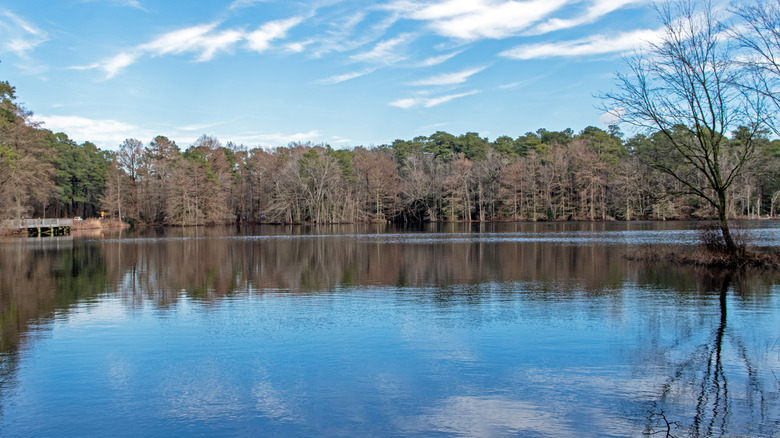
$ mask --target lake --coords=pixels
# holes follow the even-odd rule
[[[379,225],[331,226],[273,226],[157,229],[63,237],[0,240],[0,436],[507,436],[552,437],[665,435],[667,424],[675,436],[775,436],[780,434],[780,275],[766,272],[730,273],[630,262],[623,255],[647,244],[690,246],[697,239],[696,223],[681,222],[436,224],[414,227]],[[758,246],[780,247],[780,221],[748,222],[749,236]]]

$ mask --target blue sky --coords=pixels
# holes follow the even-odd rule
[[[378,145],[444,130],[456,135],[472,131],[492,140],[501,135],[518,136],[539,128],[580,130],[590,125],[606,128],[606,119],[594,94],[612,89],[614,73],[625,69],[620,58],[657,37],[659,25],[651,2],[644,0],[449,0],[439,1],[389,0],[364,1],[216,0],[4,0],[0,8],[0,79],[15,85],[20,102],[51,130],[64,132],[79,142],[90,140],[105,149],[116,149],[125,138],[133,137],[148,143],[155,135],[167,135],[185,149],[202,133],[247,146],[281,146],[293,141],[325,142],[337,147]]]

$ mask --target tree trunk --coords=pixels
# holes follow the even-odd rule
[[[737,255],[738,248],[730,232],[728,224],[726,205],[726,198],[725,189],[718,192],[719,200],[718,211],[721,231],[725,246],[728,253],[733,255]]]

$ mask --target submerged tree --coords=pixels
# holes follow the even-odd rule
[[[668,141],[668,149],[654,159],[651,166],[679,181],[684,188],[681,193],[694,195],[708,202],[717,212],[725,249],[734,254],[738,249],[729,229],[727,191],[755,153],[755,139],[763,128],[765,113],[760,93],[750,93],[741,84],[741,72],[725,39],[722,27],[714,15],[711,3],[699,7],[695,1],[684,1],[664,5],[657,9],[664,29],[659,41],[651,44],[646,54],[641,53],[626,60],[630,73],[616,75],[619,91],[606,94],[607,109],[619,114],[623,122],[657,131]],[[726,135],[740,127],[746,127],[739,142],[730,142]]]

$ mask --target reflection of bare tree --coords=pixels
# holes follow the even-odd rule
[[[220,228],[191,228],[157,231],[150,229],[142,239],[107,239],[96,242],[69,238],[32,241],[6,242],[0,249],[0,352],[16,351],[29,325],[67,309],[81,301],[94,299],[104,293],[120,298],[130,309],[149,303],[165,309],[184,297],[210,302],[235,293],[291,292],[296,293],[328,292],[344,287],[433,287],[487,284],[493,282],[526,282],[540,285],[540,291],[546,294],[568,294],[564,284],[575,284],[577,289],[586,293],[619,288],[623,280],[625,263],[618,254],[606,247],[590,246],[576,247],[545,242],[491,241],[478,232],[448,224],[442,229],[397,230],[384,226],[347,228],[315,227],[271,227],[259,229],[259,236],[243,236],[238,232]],[[463,291],[477,297],[476,288],[470,286]]]
[[[617,288],[621,285],[623,260],[607,247],[576,247],[538,242],[488,242],[475,235],[462,235],[456,238],[441,238],[430,235],[358,235],[336,236],[323,233],[311,235],[259,236],[244,238],[194,238],[168,239],[151,243],[106,242],[103,249],[107,267],[119,293],[129,303],[150,300],[161,306],[169,305],[184,295],[209,301],[238,292],[327,292],[343,287],[397,286],[404,287],[431,287],[513,281],[548,283],[560,285],[575,281],[578,290],[591,291]],[[545,288],[551,293],[564,292],[561,287]]]
[[[728,419],[730,412],[727,375],[724,373],[722,357],[723,342],[727,321],[727,305],[726,296],[732,277],[732,273],[725,273],[719,295],[720,321],[715,332],[711,346],[705,347],[706,368],[702,377],[696,407],[696,414],[693,421],[694,428],[692,432],[694,436],[712,436],[716,429],[721,436],[726,432]]]
[[[768,413],[780,407],[775,389],[767,386],[758,375],[758,371],[739,333],[728,328],[728,292],[734,281],[734,273],[726,272],[709,279],[719,282],[718,292],[719,319],[708,341],[676,364],[669,379],[662,387],[656,406],[647,418],[645,433],[651,435],[677,436],[682,433],[695,437],[726,436],[734,433],[735,426],[730,423],[736,417],[738,421],[736,429],[752,428],[747,435],[761,434],[777,426]],[[670,414],[674,408],[677,412],[685,411],[686,402],[695,408],[687,414],[693,416],[688,424],[683,424],[683,414]],[[740,366],[733,366],[736,360],[740,361]],[[727,351],[730,345],[734,351]],[[737,388],[732,385],[737,381]],[[666,406],[666,410],[659,407]]]

